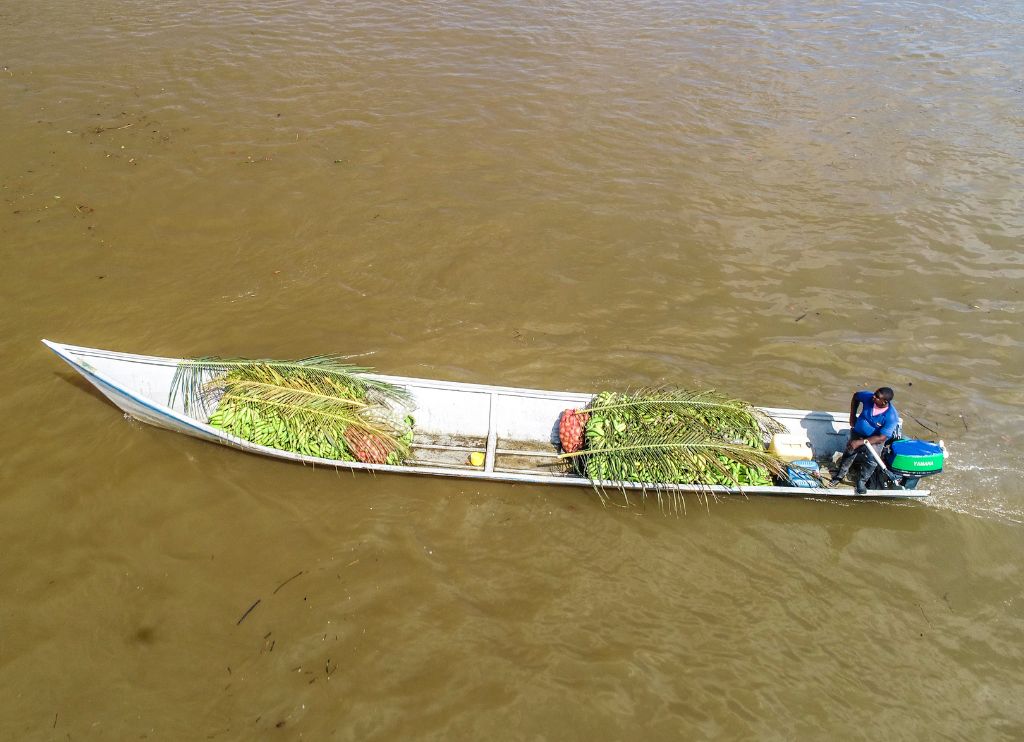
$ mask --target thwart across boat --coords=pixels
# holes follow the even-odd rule
[[[559,462],[559,418],[564,409],[585,407],[594,396],[587,393],[548,391],[371,374],[366,377],[395,384],[407,392],[416,417],[411,456],[401,465],[365,463],[315,457],[260,445],[227,433],[188,411],[182,399],[171,399],[175,373],[184,359],[144,356],[42,341],[128,415],[142,422],[253,453],[313,465],[356,470],[451,477],[502,482],[606,487],[610,489],[651,491],[652,484],[635,482],[592,482]],[[786,429],[775,438],[776,448],[798,453],[795,457],[826,463],[845,446],[849,435],[848,414],[776,408],[760,408]],[[731,494],[815,497],[924,498],[930,493],[924,489],[880,489],[858,496],[851,487],[740,486],[675,484],[665,486],[677,492],[692,492],[713,496]]]

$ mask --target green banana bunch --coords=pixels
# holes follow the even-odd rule
[[[241,399],[225,395],[209,418],[209,424],[232,435],[259,445],[318,458],[345,461],[357,461],[344,442],[344,428],[332,431],[312,430],[289,423],[283,416],[273,409],[259,409]],[[407,415],[402,422],[402,431],[399,439],[406,451],[411,444],[414,436],[414,419]],[[396,450],[389,454],[387,463],[396,465],[404,462],[400,451]]]
[[[765,436],[776,423],[743,402],[728,399],[714,393],[694,393],[656,390],[650,393],[627,394],[604,392],[598,394],[586,408],[589,417],[585,429],[586,448],[570,461],[578,471],[593,480],[663,484],[710,484],[730,487],[772,485],[772,473],[768,467],[781,468],[765,451]]]

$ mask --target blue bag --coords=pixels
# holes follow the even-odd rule
[[[817,462],[812,460],[798,460],[790,463],[787,469],[787,476],[790,486],[806,488],[818,488],[822,486],[821,481],[813,474],[819,472],[819,466]]]

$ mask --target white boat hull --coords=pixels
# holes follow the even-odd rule
[[[311,465],[370,471],[465,478],[492,481],[593,487],[591,480],[566,472],[557,457],[557,425],[562,409],[584,407],[592,397],[591,393],[557,392],[378,375],[369,375],[406,388],[414,402],[416,425],[412,462],[405,465],[368,464],[313,457],[259,445],[229,434],[187,414],[180,401],[168,404],[171,384],[180,359],[135,355],[42,341],[128,415],[146,423],[249,452]],[[786,436],[807,446],[808,458],[826,460],[844,447],[849,430],[842,413],[762,408],[787,428]],[[858,497],[850,487],[822,488],[780,487],[730,487],[714,485],[672,485],[672,490],[716,496],[729,494],[828,497],[926,498],[928,490],[877,490]],[[609,482],[596,483],[609,489],[650,490],[650,484]],[[484,453],[484,466],[473,466],[468,461],[472,452]]]

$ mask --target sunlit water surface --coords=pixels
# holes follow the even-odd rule
[[[1024,733],[1024,488],[1021,484],[1024,237],[1024,13],[1018,3],[350,2],[67,2],[0,4],[0,346],[3,350],[0,444],[0,737],[7,739],[494,739],[1017,739]],[[925,505],[731,499],[675,517],[605,508],[588,492],[331,473],[251,457],[127,421],[46,351],[39,338],[148,354],[298,357],[337,351],[388,373],[555,389],[590,390],[670,383],[715,388],[770,406],[843,409],[854,389],[890,384],[912,435],[946,440],[952,460]]]

